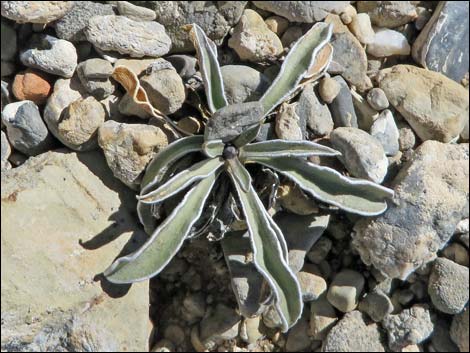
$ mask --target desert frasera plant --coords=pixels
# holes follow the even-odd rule
[[[197,135],[180,138],[158,153],[149,165],[142,180],[138,208],[139,217],[150,237],[138,250],[117,260],[104,272],[109,281],[116,283],[130,283],[148,279],[161,272],[179,250],[186,239],[194,235],[196,222],[203,216],[206,203],[224,175],[228,175],[234,188],[226,188],[222,199],[227,199],[231,194],[238,202],[248,229],[254,265],[269,286],[271,293],[270,297],[282,323],[281,330],[286,331],[296,323],[302,312],[303,304],[299,282],[288,264],[288,249],[282,232],[265,208],[253,185],[251,176],[245,165],[257,163],[293,181],[310,196],[346,211],[367,216],[377,215],[385,211],[387,205],[385,200],[394,194],[391,190],[371,182],[347,177],[332,169],[311,163],[306,158],[310,156],[336,156],[340,153],[326,146],[307,141],[271,140],[253,143],[266,116],[281,103],[296,94],[304,84],[323,76],[332,57],[332,48],[328,43],[331,36],[331,27],[323,23],[318,23],[296,42],[285,59],[277,77],[259,101],[229,105],[226,98],[215,45],[197,25],[192,25],[190,33],[196,48],[201,73],[211,116],[206,125],[204,136]],[[136,101],[156,116],[168,121],[156,108],[150,105],[146,94],[140,86],[137,77],[124,67],[117,67],[113,76],[123,85]],[[155,216],[161,203],[184,192],[184,196],[181,201],[158,227],[155,226]],[[195,153],[203,154],[205,158],[179,172],[174,166],[187,155]]]

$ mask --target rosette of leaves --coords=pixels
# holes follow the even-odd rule
[[[161,272],[179,250],[185,240],[194,235],[199,221],[204,217],[205,205],[211,197],[226,200],[233,196],[241,210],[241,214],[247,225],[254,266],[268,284],[270,291],[269,297],[280,318],[282,331],[286,331],[296,323],[302,312],[303,305],[300,287],[296,276],[289,267],[287,245],[281,230],[268,213],[252,183],[252,177],[247,168],[250,164],[258,164],[293,181],[310,196],[345,211],[366,216],[378,215],[387,209],[386,199],[393,195],[393,191],[369,181],[349,178],[332,169],[311,163],[306,158],[310,156],[336,156],[341,153],[328,147],[308,141],[271,140],[253,143],[266,116],[280,104],[296,94],[305,83],[317,79],[325,72],[332,57],[332,48],[328,43],[331,36],[331,27],[323,23],[318,23],[296,42],[285,59],[277,77],[259,101],[229,105],[225,96],[222,76],[217,59],[216,46],[197,25],[192,25],[190,33],[196,48],[209,110],[212,115],[207,123],[204,134],[180,138],[158,153],[148,166],[142,181],[138,205],[138,212],[140,220],[150,235],[148,239],[137,251],[117,259],[104,273],[108,280],[114,283],[130,283],[148,279]],[[135,100],[155,116],[172,123],[155,108],[151,106],[144,90],[140,87],[137,77],[124,67],[117,67],[114,76],[125,87]],[[157,227],[155,221],[160,204],[179,195],[181,200]],[[191,155],[204,156],[193,163],[187,157]],[[233,187],[228,187],[222,182],[228,179]],[[215,217],[206,217],[210,222]],[[217,197],[212,191],[217,189]]]

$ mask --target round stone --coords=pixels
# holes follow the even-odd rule
[[[349,312],[353,310],[357,307],[359,297],[363,289],[365,282],[364,277],[359,273],[352,270],[346,269],[337,274],[333,280],[327,294],[327,298],[330,303],[339,310],[343,312]]]
[[[45,104],[51,92],[52,88],[50,83],[49,83],[47,75],[38,71],[29,69],[25,71],[17,74],[13,82],[12,89],[13,95],[19,100],[28,100],[33,101],[36,105],[41,105]]]
[[[389,107],[389,102],[383,90],[379,88],[373,88],[368,92],[367,96],[367,100],[371,107],[378,111],[380,111]]]

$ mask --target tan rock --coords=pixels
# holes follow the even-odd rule
[[[273,32],[280,37],[285,32],[289,25],[289,21],[285,18],[280,16],[271,16],[265,20],[265,22],[269,29]]]
[[[362,44],[367,44],[371,43],[374,39],[375,33],[372,27],[369,15],[365,13],[360,13],[362,14],[358,14],[354,17],[349,25],[349,28],[351,31]]]

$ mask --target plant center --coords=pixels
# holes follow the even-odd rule
[[[229,145],[225,145],[222,156],[226,160],[232,159],[237,157],[238,155],[238,150],[235,146],[231,145],[227,144]]]

